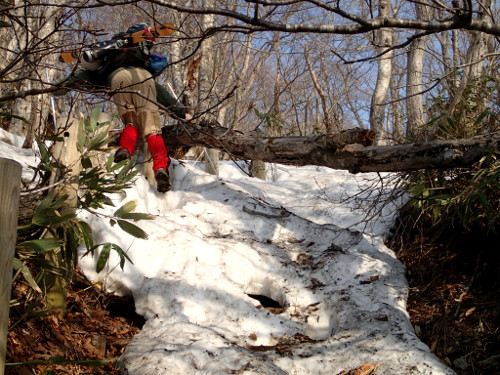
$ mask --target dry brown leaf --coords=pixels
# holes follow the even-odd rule
[[[434,353],[437,347],[438,341],[437,339],[432,342],[434,343],[432,343],[430,348],[431,352],[433,352]]]
[[[476,309],[476,307],[471,307],[473,308],[469,308],[465,313],[466,318],[467,317],[471,315]]]
[[[381,363],[373,364],[367,363],[365,363],[360,366],[354,369],[350,370],[345,370],[336,375],[369,375],[373,373],[377,368],[381,366]]]
[[[194,89],[196,82],[196,76],[195,74],[201,61],[202,56],[200,55],[199,57],[193,60],[191,60],[186,78],[187,86],[192,89]]]

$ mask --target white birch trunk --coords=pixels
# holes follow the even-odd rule
[[[422,37],[413,41],[408,52],[407,63],[407,99],[406,103],[408,119],[407,128],[407,134],[412,131],[422,126],[426,121],[423,105],[423,96],[422,92],[423,88],[423,84],[422,80],[423,76],[423,63],[428,37]],[[428,18],[427,6],[423,3],[416,3],[415,5],[417,17],[421,20],[427,20]]]
[[[370,113],[370,121],[371,127],[376,136],[375,141],[379,145],[383,144],[385,138],[384,129],[386,106],[384,103],[387,97],[392,71],[392,60],[394,53],[391,51],[385,54],[379,59],[376,86],[372,97]],[[393,37],[393,31],[389,29],[385,29],[378,32],[378,52],[384,52],[392,45]],[[379,0],[379,18],[390,18],[392,11],[391,2],[388,0]]]
[[[202,57],[199,68],[198,87],[198,92],[199,104],[198,108],[200,113],[207,112],[213,103],[213,92],[215,75],[214,68],[214,49],[213,36],[203,41],[200,49]],[[211,174],[218,175],[219,171],[219,150],[215,149],[209,149],[205,151],[205,171]],[[205,14],[201,16],[200,26],[203,32],[214,26],[215,16],[210,14]],[[214,0],[203,0],[203,7],[212,7],[214,4]]]
[[[396,81],[396,76],[392,74],[390,87],[391,95],[391,99],[390,112],[392,115],[392,137],[394,142],[398,143],[403,140],[403,133],[401,104],[400,99],[398,87],[400,83]]]
[[[55,73],[54,66],[58,55],[51,53],[54,38],[49,35],[55,31],[56,21],[63,8],[51,6],[34,6],[29,2],[16,0],[16,4],[19,8],[15,10],[25,22],[22,26],[16,25],[15,36],[9,46],[9,51],[17,51],[17,53],[9,53],[9,59],[16,59],[24,53],[29,53],[16,66],[19,70],[18,78],[22,78],[19,91],[44,88],[44,81],[51,82]],[[41,95],[15,99],[12,108],[12,113],[22,117],[27,121],[13,119],[9,128],[9,132],[26,137],[23,147],[31,148],[35,131],[43,131],[42,126],[45,122],[50,108],[48,95]],[[39,51],[46,47],[49,53],[34,53],[31,49],[34,44]],[[65,3],[60,0],[55,0],[52,4],[61,5]],[[44,63],[44,67],[38,68],[40,60]]]

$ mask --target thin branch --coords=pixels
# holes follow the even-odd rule
[[[65,177],[58,181],[48,186],[47,186],[40,188],[31,189],[23,190],[21,193],[20,191],[20,196],[26,196],[31,195],[49,190],[65,182],[66,180],[66,175]]]
[[[195,8],[190,6],[177,4],[167,0],[151,0],[151,2],[164,7],[182,12],[196,14],[214,14],[229,17],[240,21],[248,25],[254,31],[282,31],[292,33],[325,33],[350,35],[363,33],[384,28],[412,29],[426,31],[438,32],[455,29],[465,29],[473,31],[479,31],[493,35],[500,36],[500,24],[485,21],[476,19],[469,19],[469,12],[466,17],[456,16],[451,18],[439,20],[432,20],[428,21],[396,18],[375,18],[361,22],[358,18],[357,24],[349,25],[340,25],[324,24],[320,25],[312,24],[284,24],[254,18],[232,10],[216,8],[199,7]],[[118,3],[104,3],[108,5],[115,5]]]
[[[418,33],[410,37],[404,42],[394,46],[392,46],[384,50],[380,53],[376,55],[365,58],[353,60],[346,60],[340,55],[333,50],[330,50],[333,54],[341,59],[343,63],[348,64],[353,64],[362,62],[371,61],[379,58],[392,51],[399,49],[405,48],[415,40],[419,38],[434,34],[434,31],[425,31],[427,32]]]

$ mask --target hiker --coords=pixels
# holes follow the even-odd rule
[[[128,159],[134,153],[139,137],[145,141],[152,158],[153,163],[152,167],[159,192],[168,192],[171,188],[168,169],[170,162],[167,149],[161,135],[161,122],[157,102],[164,106],[171,117],[183,121],[190,121],[192,117],[185,108],[167,89],[155,82],[154,77],[160,74],[167,65],[167,58],[150,52],[154,39],[145,23],[131,26],[126,32],[115,35],[111,41],[103,43],[94,50],[86,51],[81,55],[79,62],[80,69],[75,71],[58,85],[65,87],[79,87],[90,91],[104,89],[111,97],[125,126],[119,139],[119,147],[114,156],[115,163]],[[140,43],[132,44],[132,40],[129,36],[138,33],[145,36]],[[63,93],[58,91],[55,95]]]

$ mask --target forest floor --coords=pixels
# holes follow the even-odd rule
[[[430,347],[431,351],[452,368],[458,375],[500,375],[500,240],[498,235],[492,234],[488,237],[483,230],[467,233],[452,229],[438,237],[447,241],[435,240],[431,223],[421,222],[407,230],[399,231],[387,245],[392,249],[407,268],[407,277],[410,287],[407,306],[411,321],[419,338]],[[408,216],[398,222],[408,227]]]
[[[429,228],[415,226],[409,230],[398,231],[388,244],[407,267],[410,290],[407,308],[417,334],[431,349],[435,354],[461,375],[489,375],[500,374],[500,275],[498,237],[486,238],[483,233],[454,235],[445,243],[432,243],[427,234]],[[53,374],[118,374],[117,359],[133,336],[140,330],[144,321],[134,313],[133,301],[104,293],[95,285],[91,285],[82,275],[77,274],[70,288],[68,299],[68,310],[65,314],[41,312],[40,306],[17,305],[11,308],[8,339],[6,375]],[[13,291],[13,299],[25,297],[29,290],[24,283],[16,280]]]

